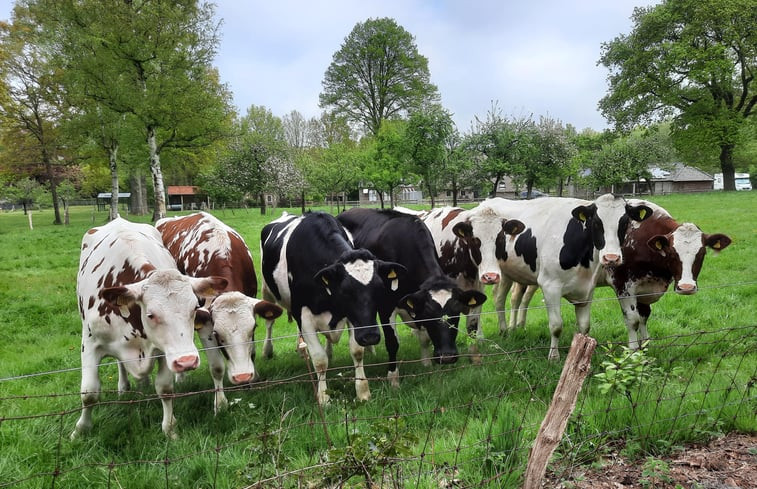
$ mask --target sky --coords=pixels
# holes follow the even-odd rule
[[[468,132],[476,116],[483,120],[495,101],[504,116],[548,116],[578,128],[606,129],[609,125],[597,108],[598,101],[607,93],[607,69],[597,65],[602,43],[631,32],[633,8],[654,4],[654,0],[267,0],[216,0],[216,17],[221,21],[220,32],[221,40],[216,60],[222,82],[227,84],[240,114],[245,114],[250,105],[263,105],[280,118],[295,109],[307,118],[320,116],[322,109],[317,105],[324,75],[333,57],[356,24],[370,18],[391,17],[414,37],[419,53],[428,59],[431,82],[438,86],[442,104],[452,115],[459,131]],[[0,19],[9,19],[13,1],[0,0]]]

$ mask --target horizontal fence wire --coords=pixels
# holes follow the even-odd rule
[[[475,355],[461,349],[459,362],[440,369],[424,367],[422,359],[399,359],[400,391],[385,388],[387,361],[366,362],[369,385],[396,402],[383,403],[376,393],[371,401],[384,407],[368,415],[348,400],[355,377],[353,365],[331,365],[326,374],[330,388],[336,383],[335,403],[323,409],[315,401],[313,368],[294,353],[298,332],[273,338],[290,360],[292,373],[241,386],[224,387],[230,404],[226,416],[213,416],[212,399],[215,392],[206,372],[193,377],[191,389],[179,383],[172,397],[178,413],[182,403],[190,403],[196,412],[176,414],[180,431],[185,423],[206,435],[198,445],[160,438],[161,450],[152,445],[142,451],[150,457],[120,457],[123,451],[111,447],[108,453],[73,453],[89,442],[68,439],[81,409],[79,391],[43,393],[46,378],[79,373],[79,367],[28,373],[0,379],[0,388],[21,383],[34,394],[0,396],[0,434],[5,451],[13,448],[15,433],[31,433],[40,441],[38,454],[25,456],[47,461],[28,465],[34,469],[0,463],[0,487],[66,487],[69,481],[84,479],[103,487],[129,487],[130,470],[147,470],[158,486],[179,487],[186,466],[203,466],[205,487],[226,487],[230,471],[236,488],[342,487],[433,487],[438,488],[519,487],[533,441],[557,383],[560,367],[546,361],[548,346],[507,349],[500,337],[465,341],[480,344]],[[642,354],[636,356],[617,342],[600,344],[592,360],[592,369],[547,475],[554,484],[574,478],[587,463],[619,453],[660,454],[680,443],[705,440],[728,428],[741,426],[757,412],[757,342],[754,323],[652,338]],[[123,430],[123,443],[140,443],[141,432],[155,445],[161,400],[150,385],[138,385],[133,391],[102,390],[94,409],[95,430]],[[428,385],[443,385],[447,379],[461,378],[474,383],[477,375],[485,375],[491,388],[464,399],[441,400],[433,408],[396,399],[426,394]],[[253,429],[237,431],[232,439],[225,435],[223,422],[246,416],[259,416]],[[310,401],[303,406],[301,400],[277,394],[286,388],[309,392]],[[305,457],[292,458],[293,443],[302,443],[303,435],[312,448]],[[116,361],[101,363],[115,372]],[[732,287],[756,284],[750,282],[726,285]],[[277,398],[275,405],[260,399]]]

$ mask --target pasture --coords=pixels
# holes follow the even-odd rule
[[[76,302],[76,278],[82,234],[93,225],[103,225],[108,214],[87,208],[74,208],[69,226],[52,226],[52,210],[35,211],[33,231],[21,211],[0,214],[0,432],[0,487],[229,488],[254,487],[519,487],[530,448],[560,375],[562,362],[548,363],[549,336],[546,315],[539,294],[533,299],[526,329],[499,336],[489,288],[482,318],[486,340],[482,345],[483,361],[477,366],[464,356],[454,365],[422,367],[417,342],[407,327],[400,325],[400,389],[393,389],[386,380],[386,353],[381,344],[365,360],[372,400],[356,403],[352,365],[345,336],[335,348],[328,376],[331,404],[323,409],[316,404],[308,365],[295,351],[297,326],[279,317],[274,330],[275,358],[266,361],[260,353],[265,329],[259,324],[256,336],[260,382],[244,388],[227,387],[230,409],[214,417],[212,383],[206,361],[177,386],[175,409],[179,439],[167,440],[160,429],[161,407],[151,384],[119,398],[117,394],[117,367],[110,361],[99,370],[104,391],[93,413],[94,427],[90,436],[69,440],[81,406],[79,397],[81,324]],[[596,289],[591,334],[599,342],[592,369],[550,469],[555,479],[569,479],[577,465],[594,462],[613,449],[631,456],[656,456],[687,442],[701,441],[731,431],[757,432],[757,192],[715,193],[650,197],[681,222],[692,221],[709,233],[727,233],[734,242],[716,258],[709,250],[699,280],[699,293],[688,297],[668,293],[653,307],[648,329],[653,340],[644,355],[624,355],[627,335],[616,298],[610,288]],[[278,209],[264,216],[256,209],[212,212],[246,238],[260,278],[259,234],[263,226],[281,214]],[[561,347],[567,348],[575,331],[573,309],[566,304]],[[463,353],[472,340],[460,334],[459,347]],[[124,216],[148,223],[149,217]]]

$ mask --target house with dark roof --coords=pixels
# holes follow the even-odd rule
[[[713,190],[714,182],[713,176],[694,167],[688,166],[679,162],[674,162],[666,168],[653,167],[649,168],[652,177],[649,181],[643,180],[636,182],[625,182],[618,190],[624,194],[630,194],[649,193],[649,185],[651,185],[653,194],[660,195],[675,193],[682,193],[701,192]]]

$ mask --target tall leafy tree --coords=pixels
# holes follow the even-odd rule
[[[628,129],[637,124],[673,116],[675,137],[682,144],[706,150],[717,147],[726,190],[735,190],[733,152],[742,142],[742,126],[746,120],[753,119],[757,97],[754,78],[757,67],[757,3],[753,0],[665,0],[658,5],[635,9],[632,18],[634,25],[632,32],[603,44],[600,63],[610,69],[608,94],[599,103],[603,114],[620,128]]]
[[[356,24],[339,49],[333,56],[333,60],[326,72],[322,83],[323,91],[320,95],[320,107],[330,109],[337,114],[346,116],[350,121],[362,126],[371,134],[377,136],[383,120],[403,115],[427,103],[438,100],[437,87],[431,83],[427,59],[419,53],[413,36],[391,18],[377,18]]]
[[[385,202],[384,195],[388,195],[390,202],[390,206],[394,206],[394,193],[400,185],[407,182],[408,178],[412,178],[407,152],[405,134],[406,122],[399,120],[384,121],[376,138],[364,138],[363,142],[366,148],[362,170],[362,175],[366,185],[376,191],[379,197],[381,207],[384,208]]]
[[[42,41],[44,34],[38,27],[27,6],[19,4],[14,8],[13,23],[0,26],[0,77],[6,90],[0,104],[0,118],[3,126],[4,146],[13,148],[15,155],[24,155],[20,163],[26,166],[28,174],[41,173],[48,182],[53,201],[54,224],[62,224],[57,190],[58,178],[58,166],[65,161],[60,143],[61,97],[60,73],[50,61],[51,57],[50,51]],[[41,171],[30,168],[41,166]]]
[[[449,175],[446,169],[446,143],[454,130],[454,124],[450,113],[441,106],[434,104],[413,112],[408,120],[405,132],[407,154],[414,172],[421,176],[423,187],[431,200],[432,208],[435,204],[435,197]]]

